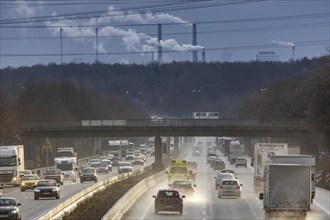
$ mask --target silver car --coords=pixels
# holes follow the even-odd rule
[[[247,159],[244,157],[237,157],[236,162],[236,166],[235,164],[236,168],[239,166],[245,166],[243,167],[247,168]]]
[[[223,179],[220,184],[218,190],[218,198],[220,198],[223,196],[236,196],[239,198],[241,198],[242,184],[241,185],[237,179]]]
[[[215,178],[215,190],[218,190],[219,186],[221,183],[223,179],[236,179],[234,175],[235,174],[229,173],[218,173],[216,177]]]

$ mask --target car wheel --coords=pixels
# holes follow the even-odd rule
[[[25,190],[26,189],[22,189],[21,187],[21,192],[24,192]]]
[[[222,198],[221,197],[218,193],[218,198]]]
[[[56,199],[60,199],[60,196],[56,196]]]
[[[36,196],[34,196],[34,200],[38,200],[39,198]]]
[[[62,185],[65,183],[63,182],[59,183]]]
[[[183,209],[182,209],[179,211],[180,215],[183,215]]]
[[[95,183],[99,182],[97,181],[99,180],[95,179]]]
[[[80,183],[83,183],[85,181],[81,180],[80,179]]]

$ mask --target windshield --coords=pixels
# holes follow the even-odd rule
[[[62,171],[70,171],[74,170],[74,165],[72,164],[58,164],[56,165],[57,169],[60,169]]]
[[[61,173],[61,171],[59,170],[47,170],[46,174],[49,175],[60,175]]]
[[[24,175],[22,178],[22,180],[37,180],[38,178],[38,176],[36,175]]]
[[[185,167],[172,167],[170,173],[177,174],[187,174],[188,172],[187,168]]]
[[[91,169],[89,168],[87,169],[83,169],[82,168],[81,173],[95,173],[95,169]]]
[[[15,154],[14,156],[10,157],[0,158],[0,166],[16,166],[17,164],[17,159]]]
[[[0,199],[0,206],[16,206],[16,201],[12,199]]]
[[[56,186],[56,182],[54,181],[39,181],[37,185],[38,186]]]
[[[71,151],[61,151],[56,153],[56,157],[75,157],[75,154]]]

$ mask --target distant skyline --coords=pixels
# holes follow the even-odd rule
[[[202,61],[202,50],[205,49],[205,62],[227,61],[231,62],[255,60],[259,52],[271,51],[277,54],[280,61],[289,61],[295,59],[320,57],[329,53],[330,37],[330,0],[211,0],[207,1],[165,0],[130,0],[112,1],[96,0],[18,1],[0,0],[0,67],[4,68],[8,66],[17,67],[53,63],[93,63],[97,60],[102,63],[131,63],[144,64],[159,60],[157,50],[160,45],[163,51],[162,59],[165,63],[175,61],[193,61],[192,51],[197,51],[198,61]],[[193,45],[192,26],[195,22],[197,29],[197,43]],[[158,24],[161,24],[162,40],[158,41]]]

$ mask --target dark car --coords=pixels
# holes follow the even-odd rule
[[[61,198],[60,197],[60,184],[58,183],[54,180],[49,179],[47,180],[40,180],[37,184],[34,190],[34,200],[37,200],[42,197],[54,197],[57,199]]]
[[[153,195],[153,198],[155,198],[155,204],[154,202],[155,210],[155,214],[158,214],[158,212],[163,211],[171,211],[178,212],[181,214],[183,214],[183,198],[185,198],[185,196],[184,195],[180,196],[179,192],[176,190],[167,189],[163,189],[158,191],[157,195]]]
[[[217,159],[213,161],[213,170],[220,170],[225,169],[225,163],[224,161],[220,159]]]
[[[80,174],[80,182],[83,183],[85,181],[92,181],[97,182],[98,180],[98,178],[96,168],[92,167],[88,167],[81,169]]]
[[[61,184],[62,186],[64,182],[64,176],[60,169],[47,169],[45,175],[44,179],[52,179],[56,181],[56,182]]]
[[[16,219],[20,220],[22,217],[21,208],[20,210],[21,203],[16,200],[15,198],[9,197],[2,197],[4,198],[0,198],[0,218],[13,219],[17,220]]]

